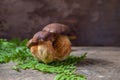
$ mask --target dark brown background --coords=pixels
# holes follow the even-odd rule
[[[75,31],[75,32],[78,37],[77,39],[73,41],[73,44],[76,45],[81,45],[79,46],[85,45],[94,46],[92,45],[99,46],[120,46],[120,0],[0,0],[0,38],[5,38],[9,39],[14,38],[22,38],[20,39],[28,38],[28,39],[32,37],[33,34],[40,30],[46,25],[53,22],[58,22],[63,23],[69,25],[71,29]]]

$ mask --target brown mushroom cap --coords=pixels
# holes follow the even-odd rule
[[[55,23],[51,23],[53,24],[49,24],[43,28],[43,31],[51,32],[52,33],[56,33],[61,34],[59,33],[69,32],[70,31],[68,26],[63,24]]]
[[[53,24],[49,24],[43,28],[43,30],[38,32],[34,34],[33,38],[30,40],[29,41],[27,45],[29,47],[32,45],[36,45],[39,41],[43,41],[48,40],[54,41],[55,35],[59,34],[66,35],[67,35],[69,39],[75,39],[76,37],[67,25],[56,23],[51,23]]]
[[[33,38],[29,40],[27,44],[27,47],[31,47],[30,46],[38,44],[39,40],[40,41],[50,40],[53,36],[53,34],[49,32],[45,31],[40,31],[36,33],[35,33],[33,37],[31,37]]]
[[[37,42],[33,42],[31,38],[27,43],[26,46],[29,48],[34,45],[35,45],[39,44]]]
[[[41,41],[50,40],[53,36],[54,34],[50,32],[44,31],[40,31],[38,32],[33,36],[32,41],[35,42]]]
[[[74,39],[76,37],[67,25],[62,24],[58,23],[51,23],[53,24],[48,24],[48,25],[44,27],[42,31],[47,31],[47,32],[60,34],[67,35],[70,39]]]

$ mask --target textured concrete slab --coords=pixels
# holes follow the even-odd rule
[[[82,62],[77,62],[79,63],[75,66],[77,66],[77,70],[76,73],[86,74],[85,75],[87,76],[87,80],[120,80],[120,47],[73,47],[73,50],[71,54],[74,55],[78,56],[79,55],[86,52],[88,53],[87,56],[86,60]],[[14,70],[12,70],[12,66],[15,65],[14,63],[10,62],[11,63],[4,64],[0,64],[0,80],[53,80],[53,79],[55,75],[56,74],[48,74],[44,73],[34,70],[29,69],[27,70],[21,70],[21,72],[18,72]]]
[[[49,0],[0,0],[0,38],[13,39],[13,38],[26,39],[26,38],[29,39],[33,36],[33,34],[40,30],[46,25],[52,22],[57,22],[65,24],[70,26],[71,30],[74,30],[75,34],[76,32],[77,39],[73,41],[74,46],[75,45],[82,46],[80,45],[103,46],[120,46],[120,0],[51,0],[53,1]]]

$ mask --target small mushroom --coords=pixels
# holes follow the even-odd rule
[[[36,33],[35,33],[32,39],[31,38],[27,44],[27,47],[29,47],[35,44],[38,44],[39,40],[40,41],[52,40],[53,36],[53,34],[49,32],[45,31],[40,31]]]
[[[67,25],[56,23],[51,23],[53,24],[49,24],[43,28],[43,31],[47,31],[53,33],[59,33],[59,34],[64,32],[69,31],[69,27]]]
[[[43,28],[43,31],[45,31],[58,34],[66,35],[70,38],[68,39],[76,39],[76,36],[74,34],[67,25],[62,24],[58,23],[51,23],[53,24],[49,24]]]
[[[32,38],[32,39],[29,40],[27,45],[31,52],[33,56],[37,58],[38,60],[43,62],[46,63],[50,63],[50,62],[58,60],[59,61],[65,60],[69,55],[71,51],[71,45],[70,38],[71,40],[70,36],[72,35],[69,35],[70,31],[69,27],[65,25],[57,23],[54,23],[50,24],[44,27],[42,31],[37,32]]]
[[[52,38],[53,34],[47,31],[40,31],[38,32],[34,35],[32,39],[34,42],[43,41],[50,39],[51,36]]]

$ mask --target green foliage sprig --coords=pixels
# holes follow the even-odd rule
[[[55,73],[57,74],[54,79],[55,80],[86,80],[86,77],[80,74],[75,74],[76,68],[75,64],[79,61],[84,60],[86,56],[86,53],[78,57],[74,56],[69,56],[66,60],[59,62],[54,62],[47,64],[40,62],[37,61],[31,54],[29,50],[26,46],[26,42],[29,40],[26,39],[22,41],[21,41],[18,39],[14,39],[10,41],[8,41],[5,39],[0,39],[0,63],[6,63],[11,62],[9,61],[15,62],[18,64],[14,66],[13,65],[13,69],[19,71],[21,70],[19,69],[27,69],[31,68],[35,70],[38,70],[44,72],[51,73]]]

